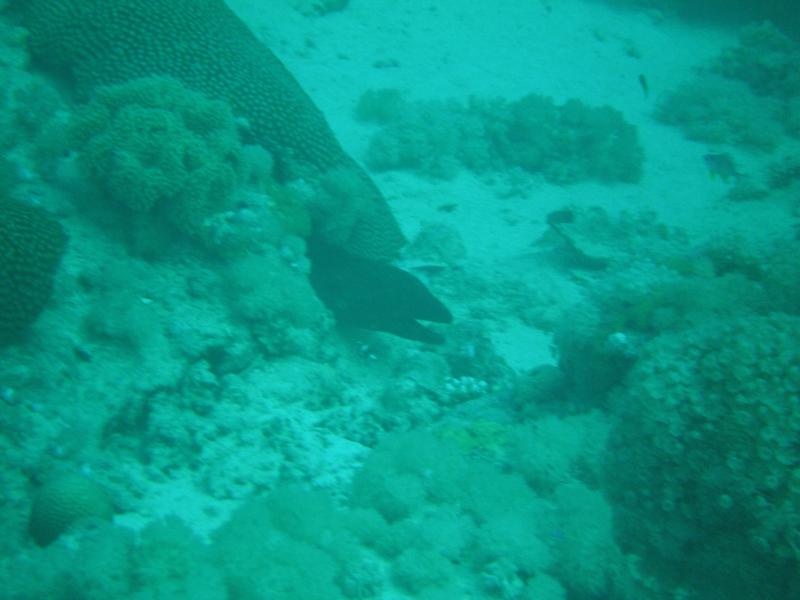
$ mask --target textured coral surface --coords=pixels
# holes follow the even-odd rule
[[[4,283],[0,288],[0,339],[7,339],[20,333],[33,322],[49,300],[52,292],[54,274],[66,245],[66,235],[62,227],[43,210],[39,208],[0,199],[0,279]]]

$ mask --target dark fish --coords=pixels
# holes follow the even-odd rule
[[[738,171],[732,157],[727,153],[708,153],[703,156],[704,161],[712,178],[719,177],[722,181],[726,183],[731,179],[738,180],[741,175]]]

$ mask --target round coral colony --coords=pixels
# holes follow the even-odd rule
[[[76,524],[93,519],[110,521],[113,514],[113,506],[110,496],[104,488],[86,476],[74,473],[68,473],[51,480],[42,486],[35,495],[29,521],[29,531],[36,544],[43,547],[50,544]]]

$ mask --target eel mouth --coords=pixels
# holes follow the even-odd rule
[[[348,326],[388,333],[407,339],[433,344],[441,344],[445,341],[442,335],[419,322],[452,323],[453,316],[449,309],[414,275],[391,264],[351,255],[312,235],[309,239],[308,253],[311,264],[310,282],[318,296],[334,315],[338,323]]]

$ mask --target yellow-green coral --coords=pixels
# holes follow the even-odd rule
[[[267,193],[269,197],[269,207],[286,233],[305,238],[311,233],[311,215],[300,193],[284,185],[273,183],[267,186]]]

